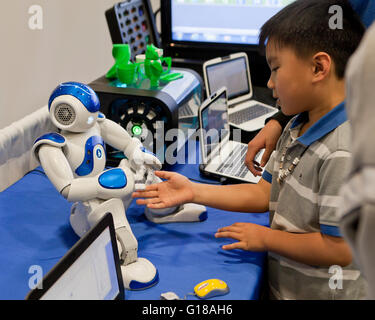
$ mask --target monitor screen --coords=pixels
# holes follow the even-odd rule
[[[119,294],[119,288],[116,270],[116,265],[112,245],[109,226],[102,231],[102,232],[89,246],[44,294],[41,298],[43,300],[114,300]]]
[[[210,65],[207,66],[206,70],[208,86],[209,91],[210,95],[218,90],[223,87],[227,87],[227,91],[228,99],[230,100],[250,93],[250,85],[247,73],[248,68],[247,67],[245,57],[241,57],[234,59],[225,61]]]
[[[203,134],[203,142],[205,155],[207,158],[216,147],[217,147],[221,140],[222,140],[229,135],[229,127],[227,107],[226,92],[224,91],[220,96],[215,98],[209,105],[202,110],[201,115],[201,119]]]
[[[259,31],[262,25],[271,17],[284,7],[295,0],[171,0],[171,33],[172,41],[200,42],[245,45],[258,45],[258,41]]]

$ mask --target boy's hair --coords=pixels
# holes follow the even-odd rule
[[[349,3],[345,0],[297,0],[284,8],[266,22],[261,29],[259,39],[260,48],[264,52],[267,41],[271,39],[280,48],[284,46],[292,48],[298,57],[302,58],[306,58],[322,51],[330,55],[335,65],[336,75],[341,80],[344,76],[347,62],[358,46],[365,31],[365,28],[358,16]],[[342,17],[343,29],[336,29],[330,28],[330,19],[335,20],[334,14],[328,11],[334,5],[341,7],[343,15]]]

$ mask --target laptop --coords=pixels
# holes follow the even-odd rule
[[[124,288],[120,266],[120,260],[117,247],[115,232],[112,215],[108,213],[80,239],[46,275],[42,281],[41,289],[37,287],[29,292],[26,298],[28,300],[120,300],[124,299]]]
[[[200,168],[203,174],[220,178],[225,177],[240,182],[245,182],[256,183],[260,180],[260,176],[254,177],[244,163],[248,145],[237,141],[230,140],[230,131],[228,119],[228,113],[227,90],[223,87],[215,93],[202,104],[199,110],[200,134],[200,145],[203,164]],[[260,162],[264,149],[255,156],[255,161]]]
[[[226,57],[220,57],[207,61],[203,65],[203,69],[204,79],[207,95],[209,97],[222,87],[226,87],[228,94],[228,103],[229,123],[233,126],[249,132],[255,131],[264,128],[265,120],[278,112],[277,108],[252,99],[253,95],[253,91],[247,54],[243,52],[239,52]]]

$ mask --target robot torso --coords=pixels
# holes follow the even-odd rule
[[[86,132],[78,133],[70,132],[66,131],[62,131],[61,134],[66,140],[66,144],[63,148],[63,151],[70,165],[75,177],[87,177],[94,176],[100,173],[105,169],[106,159],[106,155],[105,144],[100,133],[100,126],[97,124]]]

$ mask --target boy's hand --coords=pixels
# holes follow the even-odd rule
[[[222,246],[222,249],[227,250],[237,249],[241,249],[251,251],[267,251],[268,249],[266,245],[266,239],[269,234],[272,230],[269,228],[255,224],[249,223],[236,223],[232,225],[225,227],[219,229],[215,235],[216,238],[230,238],[239,241],[234,243],[227,245]]]
[[[143,191],[137,191],[132,194],[132,198],[145,198],[143,199],[137,199],[136,203],[140,205],[145,205],[152,209],[158,209],[167,208],[183,204],[188,202],[192,202],[194,197],[193,184],[190,180],[182,175],[176,173],[163,171],[155,171],[155,175],[166,180],[157,184],[150,185]]]
[[[245,160],[245,164],[254,176],[262,176],[262,169],[266,164],[275,148],[278,140],[282,132],[282,128],[278,121],[274,120],[270,120],[266,125],[248,144],[248,148]],[[260,163],[254,162],[254,160],[259,151],[265,148],[265,150]]]

